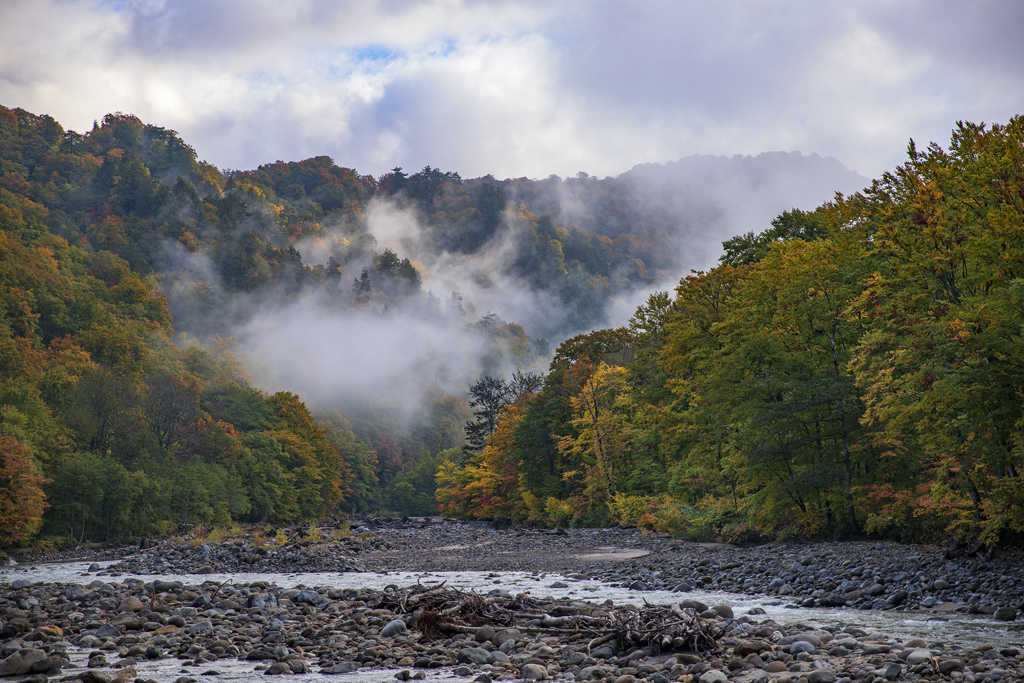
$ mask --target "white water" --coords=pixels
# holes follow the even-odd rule
[[[453,588],[484,593],[494,589],[502,589],[512,594],[527,593],[535,597],[567,598],[597,603],[611,600],[616,604],[667,604],[690,598],[710,605],[722,603],[732,607],[737,618],[755,608],[762,608],[766,614],[753,617],[759,621],[768,617],[781,624],[797,622],[816,628],[831,626],[862,629],[871,633],[880,633],[902,642],[915,638],[968,647],[983,645],[1024,647],[1024,633],[1010,630],[1011,624],[959,613],[872,611],[826,608],[793,608],[770,596],[754,597],[740,594],[696,591],[681,594],[662,591],[635,591],[592,580],[579,580],[556,574],[517,572],[445,572],[253,573],[190,575],[166,574],[152,575],[127,573],[114,577],[88,572],[89,562],[28,564],[0,569],[0,582],[10,582],[22,578],[32,581],[88,584],[96,580],[118,582],[131,578],[149,581],[158,578],[197,585],[206,581],[242,584],[263,581],[286,589],[296,587],[324,589],[405,587],[419,583],[426,585],[444,584]],[[556,581],[565,584],[565,588],[551,588]],[[114,563],[96,563],[104,569]]]

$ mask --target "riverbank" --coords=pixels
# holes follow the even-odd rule
[[[301,676],[379,670],[384,677],[416,678],[605,680],[698,683],[736,682],[833,683],[937,680],[972,683],[1024,679],[1024,660],[1014,644],[971,646],[883,634],[841,625],[813,628],[799,622],[799,607],[844,605],[846,610],[876,610],[942,617],[949,612],[1017,619],[1024,583],[1020,555],[947,558],[941,548],[869,543],[796,545],[747,548],[684,542],[629,530],[496,530],[485,524],[420,520],[359,525],[350,531],[329,529],[273,544],[251,535],[220,542],[167,541],[147,549],[108,549],[91,556],[119,560],[83,586],[14,579],[0,585],[0,675],[76,678],[92,683],[145,680],[157,662],[179,661],[175,675],[193,678],[229,665],[255,674],[280,673]],[[659,607],[661,618],[673,610],[715,637],[704,644],[661,638],[636,641],[643,619],[629,631],[614,631],[645,609],[571,599],[519,598],[501,589],[473,594],[450,591],[480,608],[469,615],[438,603],[431,611],[448,629],[424,628],[423,586],[392,586],[385,588],[280,587],[256,580],[204,582],[203,575],[275,572],[487,571],[495,573],[524,570],[562,574],[567,582],[592,579],[637,590],[677,591],[679,603]],[[765,611],[686,601],[691,588],[766,595],[794,608],[792,622],[766,617]],[[160,575],[195,574],[194,580],[166,581]]]
[[[257,545],[249,537],[215,545],[196,542],[164,543],[122,559],[115,570],[128,572],[193,574],[252,571],[306,572],[323,571],[540,571],[584,576],[637,590],[666,590],[684,593],[695,588],[753,595],[769,595],[805,607],[841,607],[882,610],[953,610],[1011,621],[1018,617],[1024,598],[1024,552],[1003,550],[992,556],[951,555],[945,548],[884,542],[777,544],[745,548],[723,544],[687,542],[631,529],[495,529],[489,524],[425,519],[408,522],[365,522],[348,531],[326,529],[315,542],[298,536],[285,544]]]

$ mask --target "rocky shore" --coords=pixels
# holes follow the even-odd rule
[[[217,674],[218,661],[242,662],[255,674],[335,674],[375,670],[400,680],[457,676],[465,680],[604,680],[614,683],[722,683],[880,683],[917,680],[968,683],[1024,680],[1024,659],[1016,646],[966,648],[951,642],[896,638],[851,627],[817,628],[771,619],[757,608],[734,614],[732,607],[686,599],[693,588],[775,596],[783,604],[895,611],[958,612],[1011,621],[1018,617],[1024,591],[1024,566],[1019,555],[1005,552],[992,557],[954,556],[940,548],[871,543],[843,543],[746,548],[685,542],[624,529],[543,531],[417,520],[332,529],[275,543],[249,535],[223,542],[166,541],[144,550],[123,548],[104,555],[122,559],[87,585],[64,585],[19,579],[0,585],[0,675],[15,680],[80,680],[90,683],[143,681],[147,662],[174,661],[182,683]],[[542,571],[601,580],[639,590],[658,589],[679,591],[679,603],[657,609],[507,595],[499,589],[488,595],[433,592],[428,603],[424,587],[340,589],[329,587],[280,588],[265,582],[203,582],[202,573],[355,571]],[[167,581],[160,574],[196,573],[195,581]],[[712,635],[706,640],[688,636],[698,632]]]
[[[198,543],[164,543],[121,560],[114,571],[148,574],[190,574],[273,571],[284,572],[413,571],[538,571],[580,575],[637,590],[667,590],[685,593],[695,588],[751,595],[771,595],[800,606],[884,610],[954,610],[1009,621],[1016,619],[1024,602],[1024,553],[1003,550],[992,557],[951,552],[943,547],[869,542],[775,544],[746,548],[723,544],[687,542],[631,529],[496,529],[485,523],[425,521],[366,523],[344,532],[326,529],[318,542],[296,539],[282,545],[257,545],[245,538],[218,545]]]

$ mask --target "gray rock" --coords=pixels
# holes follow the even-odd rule
[[[22,649],[15,652],[0,662],[0,676],[6,676],[23,675],[32,673],[33,667],[45,661],[47,657],[45,653],[39,650],[31,649]]]
[[[157,593],[161,593],[169,591],[182,586],[182,581],[168,581],[160,579],[155,579],[152,583],[153,590]]]
[[[38,673],[30,676],[17,682],[20,683],[47,683],[48,679],[47,675],[42,673]]]
[[[381,630],[380,635],[383,637],[387,638],[406,633],[408,628],[404,621],[396,618],[388,622]]]
[[[273,594],[263,593],[256,593],[251,595],[250,595],[246,603],[246,607],[253,608],[266,609],[276,607],[278,603],[276,598]]]
[[[489,654],[486,663],[491,664],[506,664],[511,661],[508,655],[503,652],[499,651],[495,651],[490,653]]]
[[[932,656],[931,651],[924,649],[917,649],[908,654],[905,662],[910,666],[915,666],[930,660]]]
[[[264,673],[266,675],[280,675],[287,672],[290,673],[291,669],[288,663],[284,662],[275,662],[266,669]]]
[[[494,634],[490,641],[494,646],[499,647],[508,641],[517,641],[521,636],[521,632],[517,629],[502,629]]]
[[[720,616],[727,619],[732,619],[734,615],[731,607],[727,605],[723,604],[718,604],[711,607],[712,611],[713,610]]]
[[[547,678],[548,673],[546,668],[542,665],[529,663],[522,666],[521,674],[522,680],[543,680]]]
[[[485,664],[489,655],[488,651],[481,648],[473,647],[468,648],[464,648],[457,653],[457,661],[460,663]]]
[[[699,679],[699,683],[723,683],[728,680],[728,676],[722,671],[715,669],[711,669],[701,674]]]
[[[939,672],[943,675],[948,675],[954,671],[961,671],[964,665],[962,660],[955,658],[940,661],[938,665]]]
[[[993,619],[1000,621],[1015,621],[1017,614],[1017,607],[1005,606],[997,609],[993,614]]]
[[[84,683],[110,683],[112,678],[109,674],[97,671],[82,671],[74,675]],[[194,683],[196,679],[182,676],[175,680],[175,683]]]
[[[807,675],[808,683],[835,683],[837,676],[830,668],[822,668],[809,672]]]
[[[886,602],[890,605],[896,606],[900,605],[907,600],[909,596],[907,591],[901,590],[894,593],[887,598]]]
[[[485,625],[479,627],[474,634],[474,640],[479,643],[483,643],[492,640],[496,634],[495,629],[491,626]]]
[[[32,582],[27,579],[17,579],[11,583],[12,589],[18,590],[30,587],[32,586]]]
[[[189,633],[192,635],[205,632],[213,629],[213,625],[211,621],[207,620],[203,620],[195,623],[188,627]]]
[[[321,597],[317,591],[308,589],[304,590],[301,590],[294,599],[295,604],[307,604],[316,606],[322,603],[323,601]]]
[[[804,640],[799,640],[792,643],[789,647],[789,653],[795,655],[803,652],[808,653],[813,653],[816,648],[814,644]]]
[[[603,679],[608,673],[608,669],[602,666],[592,665],[594,666],[583,667],[580,671],[577,677],[578,680],[590,680]]]
[[[122,635],[121,631],[116,626],[109,624],[103,624],[97,629],[96,633],[97,637],[104,638],[117,638]]]
[[[323,674],[339,674],[350,673],[359,670],[359,664],[352,661],[345,661],[333,665],[329,667],[323,668],[319,672]]]
[[[886,667],[882,673],[882,677],[890,681],[898,679],[902,672],[902,666],[897,663],[891,663]]]

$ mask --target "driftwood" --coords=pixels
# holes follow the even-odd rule
[[[375,606],[400,614],[417,614],[415,626],[428,639],[432,640],[457,633],[472,634],[482,625],[519,629],[520,633],[556,635],[566,637],[589,637],[588,651],[614,641],[621,650],[633,647],[649,647],[653,650],[706,652],[715,650],[722,631],[714,622],[701,619],[693,609],[682,608],[679,604],[634,606],[577,608],[559,604],[547,611],[540,609],[545,605],[528,595],[520,594],[512,598],[479,594],[442,586],[433,587],[418,586],[401,591],[385,591]],[[558,616],[552,616],[548,611],[558,612]]]

